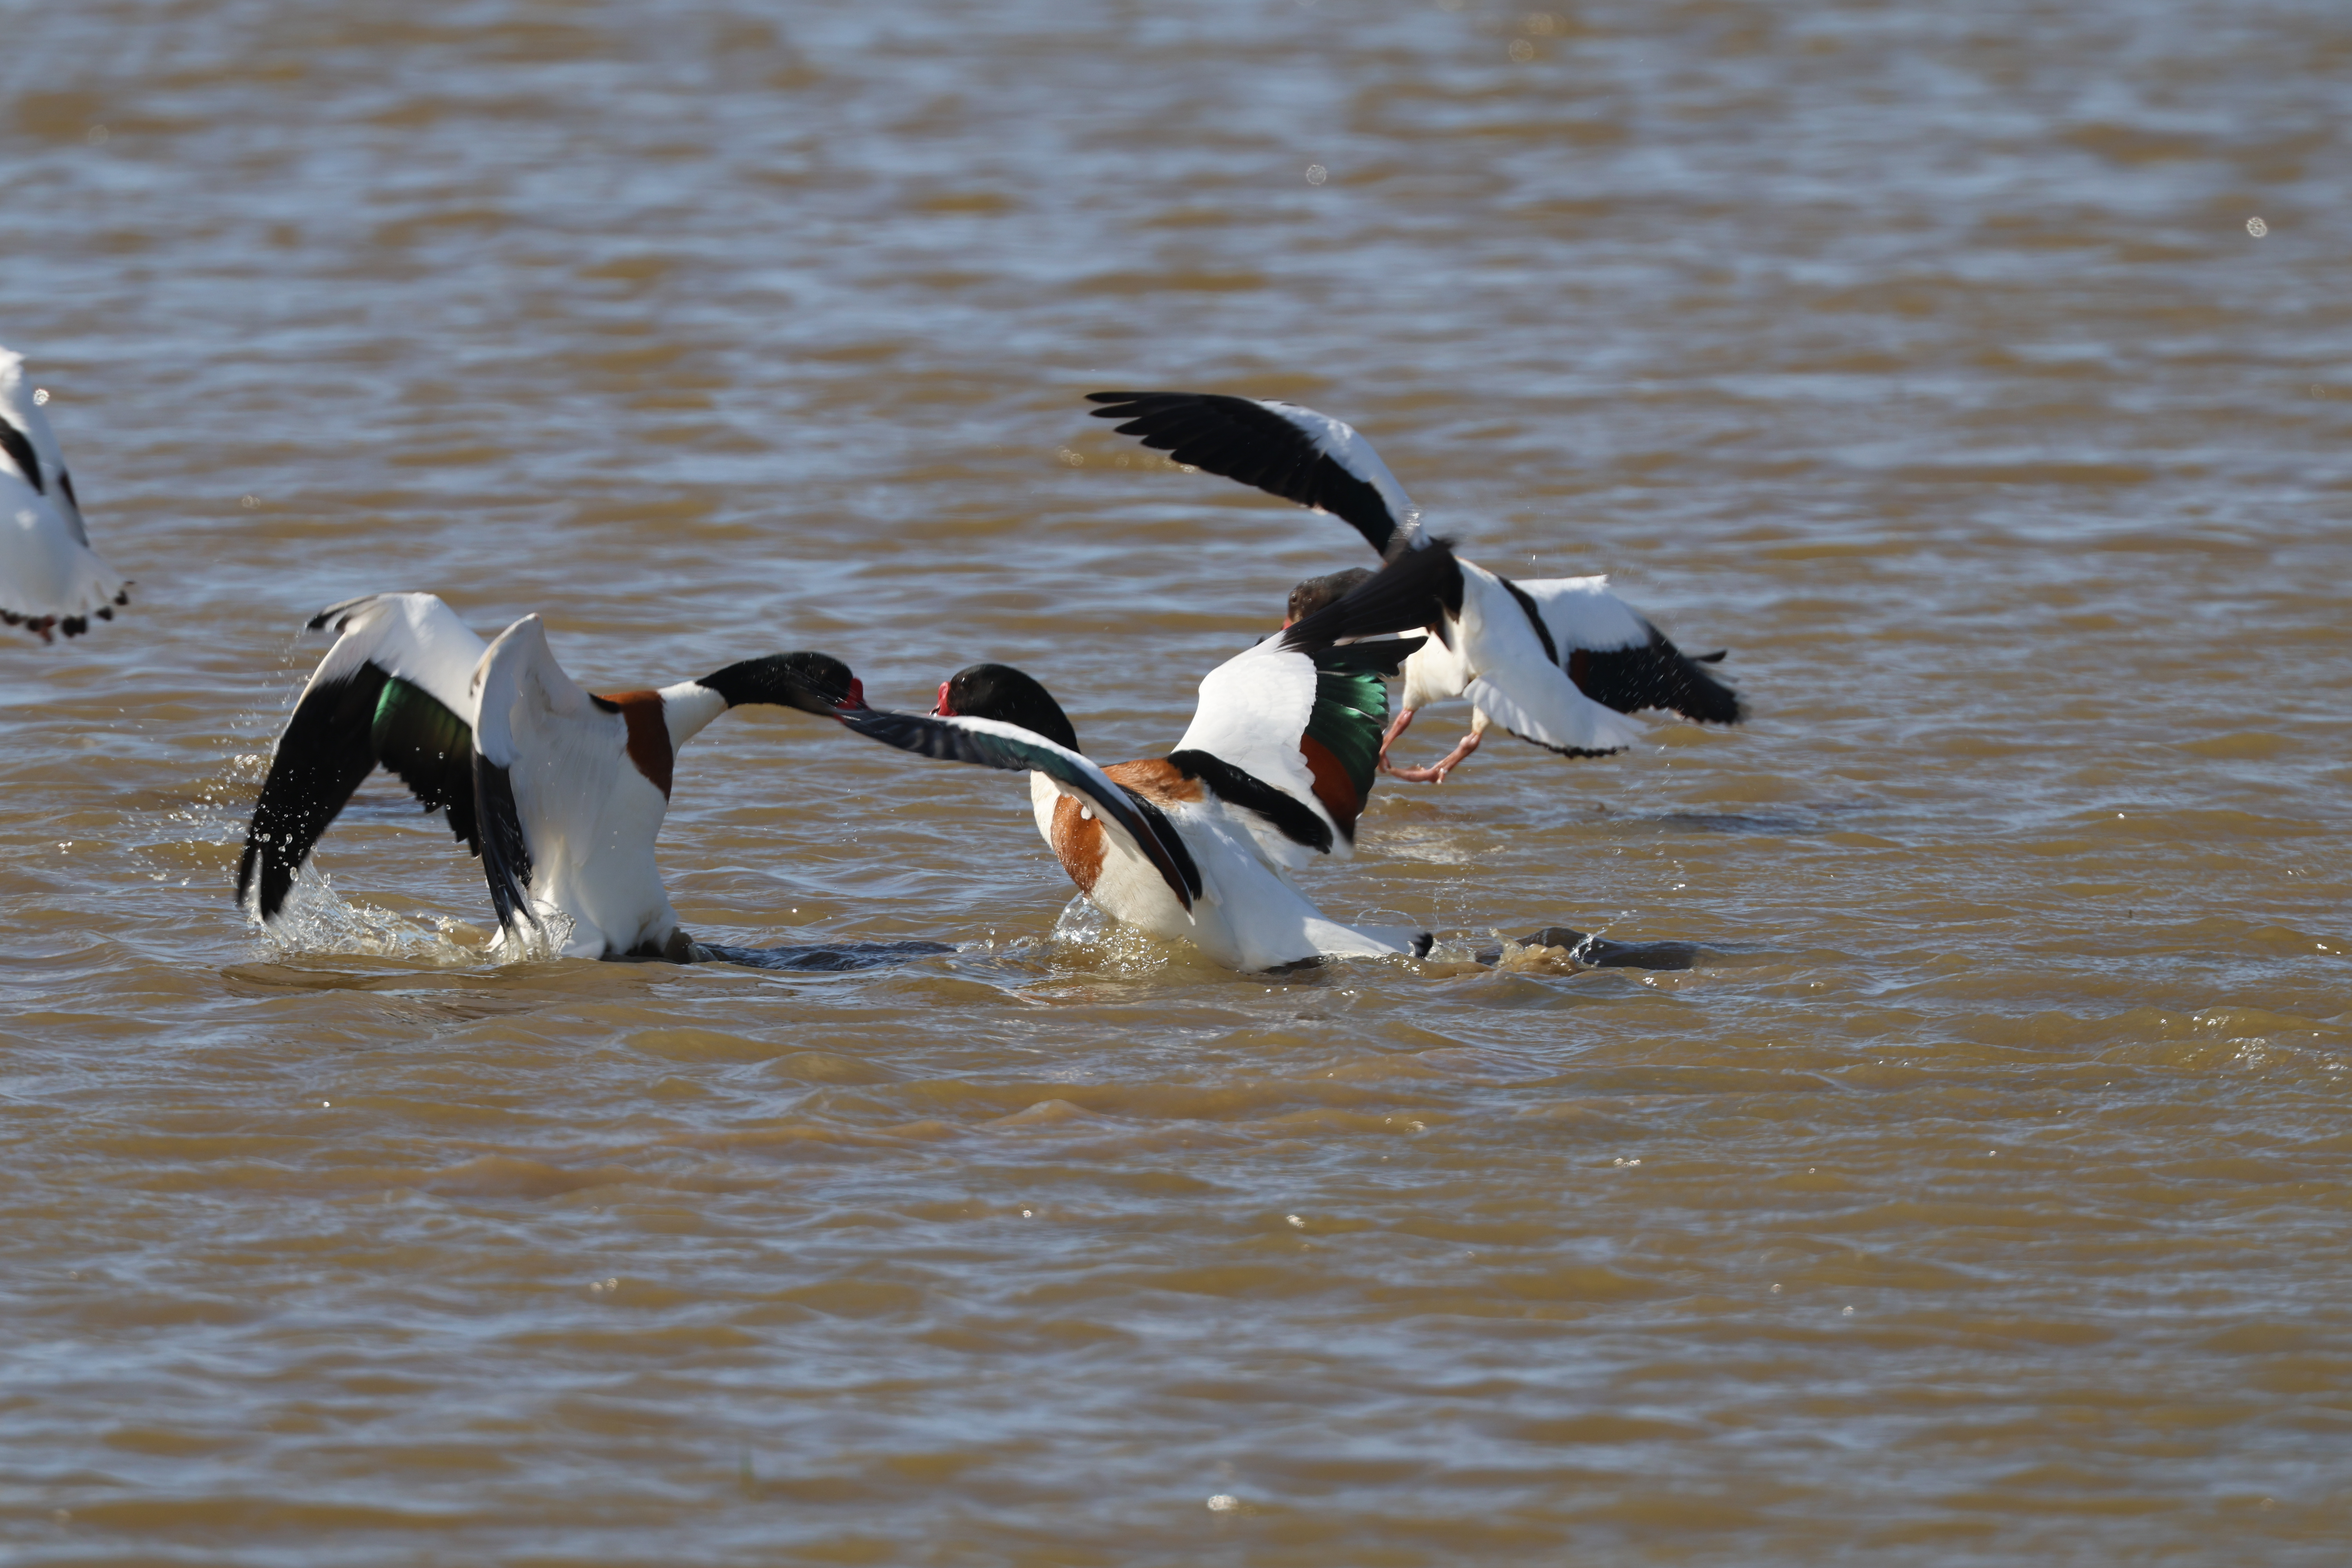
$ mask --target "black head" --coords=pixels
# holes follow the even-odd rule
[[[1017,668],[999,664],[979,664],[966,668],[942,684],[934,713],[991,720],[1019,726],[1074,752],[1080,750],[1075,730],[1066,713],[1040,683]]]
[[[1369,568],[1355,568],[1303,581],[1290,591],[1284,625],[1288,626],[1339,600],[1369,580],[1374,574]]]
[[[730,708],[749,704],[766,704],[788,707],[826,716],[839,710],[865,707],[862,686],[846,665],[824,654],[806,651],[767,656],[736,663],[701,679],[698,683],[718,692]]]

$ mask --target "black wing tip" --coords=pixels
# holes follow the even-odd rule
[[[240,860],[234,900],[241,910],[247,907],[249,895],[254,899],[251,906],[266,927],[275,921],[283,911],[291,893],[299,866],[289,869],[257,840],[249,838]]]
[[[1231,395],[1161,390],[1129,390],[1092,392],[1082,395],[1087,401],[1106,405],[1133,405],[1152,404],[1165,406],[1182,404],[1251,403],[1255,401]],[[1096,417],[1118,416],[1107,411],[1096,411]]]
[[[1738,690],[1707,668],[1726,657],[1722,651],[1697,658],[1685,655],[1654,626],[1646,642],[1612,650],[1573,649],[1563,663],[1571,681],[1588,698],[1622,714],[1654,709],[1700,723],[1736,725],[1746,721],[1749,710]]]
[[[530,904],[528,888],[533,868],[508,772],[476,751],[472,758],[476,821],[481,842],[481,867],[500,927],[512,930],[520,921],[536,929],[541,924]]]
[[[1451,540],[1432,536],[1419,547],[1400,552],[1355,589],[1285,629],[1282,646],[1287,649],[1307,652],[1349,639],[1413,631],[1440,624],[1445,612],[1458,613],[1461,602],[1461,574]]]
[[[1699,667],[1720,664],[1728,650],[1718,650],[1707,656],[1683,658],[1687,705],[1678,710],[1685,717],[1704,723],[1736,725],[1746,722],[1751,712],[1743,696],[1707,669]]]

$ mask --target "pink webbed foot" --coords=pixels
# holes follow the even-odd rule
[[[1415,710],[1406,709],[1401,710],[1394,721],[1382,736],[1377,761],[1378,772],[1395,773],[1389,761],[1389,749],[1410,725],[1415,714]]]
[[[1479,732],[1474,731],[1458,742],[1453,751],[1433,766],[1425,768],[1388,768],[1392,775],[1403,781],[1442,784],[1449,773],[1479,746],[1482,738]]]

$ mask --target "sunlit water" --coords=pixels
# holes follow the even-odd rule
[[[1545,12],[1345,4],[653,5],[0,3],[0,341],[30,354],[107,558],[139,584],[126,617],[70,646],[1,645],[0,1554],[12,1563],[2330,1563],[2352,1542],[2352,1225],[2346,1178],[2352,439],[2352,16],[2335,4],[1590,5]],[[229,904],[235,846],[273,734],[320,647],[301,620],[349,594],[429,587],[486,632],[533,609],[592,688],[689,678],[755,652],[822,647],[899,706],[983,657],[1041,675],[1105,760],[1166,750],[1206,668],[1271,626],[1293,579],[1369,559],[1345,527],[1148,458],[1082,412],[1099,386],[1183,386],[1295,397],[1354,420],[1472,557],[1525,574],[1603,571],[1690,649],[1727,647],[1755,721],[1575,764],[1498,739],[1443,788],[1381,787],[1357,860],[1309,879],[1334,914],[1427,923],[1440,953],[1269,985],[1071,911],[1017,779],[907,759],[793,713],[732,715],[682,759],[663,862],[689,931],[732,948],[942,941],[954,951],[845,971],[489,961],[480,878],[442,828],[379,781],[334,827],[289,931],[264,942]],[[1704,944],[1699,968],[1654,975],[1469,952],[1544,923]],[[1423,761],[1459,734],[1462,707],[1427,715],[1403,747]]]

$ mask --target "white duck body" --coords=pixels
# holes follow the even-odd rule
[[[1511,584],[1469,561],[1461,561],[1462,588],[1460,610],[1446,616],[1435,637],[1405,661],[1400,707],[1413,711],[1437,701],[1465,695],[1474,704],[1474,732],[1497,723],[1514,735],[1568,755],[1597,755],[1625,749],[1640,739],[1641,730],[1633,721],[1585,695],[1570,678],[1559,653],[1566,647],[1640,646],[1649,634],[1647,625],[1607,590],[1605,576]],[[1514,585],[1528,595],[1549,623],[1557,605],[1562,626],[1549,630],[1553,646],[1548,649],[1527,609],[1510,591]],[[1606,642],[1576,642],[1562,634],[1571,629],[1604,636],[1619,619],[1629,628]]]
[[[1029,773],[1034,821],[1076,887],[1108,915],[1170,940],[1192,942],[1212,962],[1246,972],[1282,968],[1327,956],[1424,955],[1431,934],[1405,928],[1357,927],[1326,918],[1290,881],[1286,868],[1347,852],[1376,773],[1377,748],[1387,700],[1382,679],[1415,645],[1385,635],[1429,623],[1454,574],[1451,553],[1442,542],[1394,563],[1347,595],[1220,665],[1200,682],[1197,710],[1181,744],[1167,756],[1099,767],[1079,752],[1067,715],[1034,679],[1003,665],[972,665],[942,685],[938,710],[929,716],[868,710],[843,715],[845,725],[868,738],[929,757]]]
[[[478,762],[502,773],[528,858],[526,908],[532,921],[565,931],[560,952],[567,957],[659,956],[679,932],[679,921],[664,889],[656,856],[676,751],[728,707],[720,694],[697,682],[595,698],[573,682],[548,649],[541,618],[530,615],[510,626],[490,647],[475,671],[475,744]],[[514,920],[502,921],[502,944],[527,941]]]
[[[0,618],[11,625],[25,624],[47,640],[54,628],[72,637],[87,630],[89,618],[111,619],[114,606],[127,602],[126,583],[90,550],[71,479],[44,411],[25,383],[22,355],[0,347]]]
[[[1153,803],[1180,835],[1200,875],[1201,891],[1188,914],[1160,871],[1123,834],[1105,831],[1089,798],[1037,772],[1031,774],[1033,809],[1040,833],[1083,895],[1111,917],[1169,941],[1190,942],[1214,963],[1245,973],[1276,969],[1320,956],[1418,956],[1429,946],[1428,934],[1407,928],[1355,927],[1328,919],[1265,857],[1252,813],[1235,810],[1165,762],[1150,761],[1108,765],[1104,773]]]

